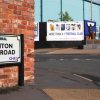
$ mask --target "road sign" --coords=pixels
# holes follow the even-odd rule
[[[20,36],[16,35],[0,35],[0,64],[7,63],[17,63],[21,62],[21,40]]]
[[[19,35],[6,35],[0,34],[0,68],[7,67],[18,66],[18,85],[20,86],[24,86],[24,36],[23,34]]]

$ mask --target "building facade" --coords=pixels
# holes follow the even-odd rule
[[[17,35],[24,34],[24,48],[23,46],[24,52],[24,70],[24,78],[25,82],[29,82],[34,79],[34,57],[30,57],[30,54],[33,53],[34,53],[34,22],[34,0],[0,0],[0,35],[3,34],[13,34]],[[8,87],[15,86],[18,82],[18,66],[4,66],[6,67],[0,66],[0,87]],[[0,57],[0,62],[2,58]]]

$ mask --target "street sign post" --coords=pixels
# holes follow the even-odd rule
[[[0,68],[6,67],[17,66],[18,66],[18,85],[20,86],[24,86],[24,36],[23,34],[19,35],[12,35],[0,34]]]

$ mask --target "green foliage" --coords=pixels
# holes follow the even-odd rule
[[[73,20],[69,15],[67,11],[66,12],[62,12],[62,21],[73,21]],[[61,21],[61,13],[59,14],[60,18],[59,18]]]

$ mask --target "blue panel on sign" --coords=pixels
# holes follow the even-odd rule
[[[87,20],[85,20],[84,23],[84,32],[85,36],[89,36],[90,32],[93,31],[91,32],[96,33],[96,22]]]

